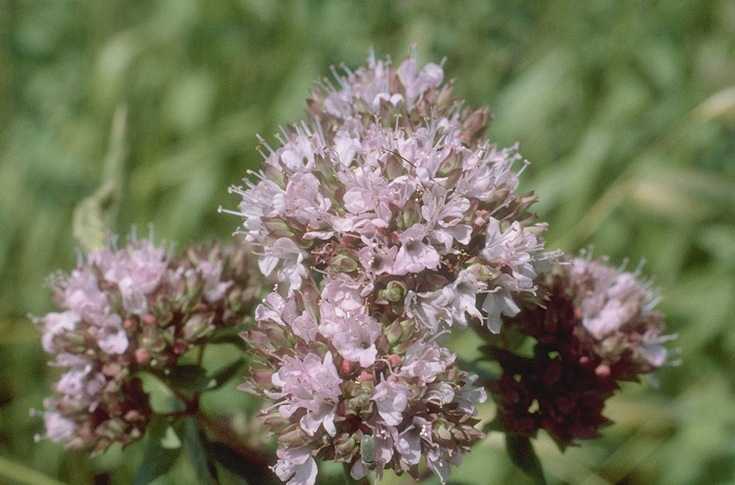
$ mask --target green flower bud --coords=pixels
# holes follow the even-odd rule
[[[435,421],[433,429],[435,436],[439,439],[443,441],[451,441],[452,437],[452,429],[451,424],[442,420],[440,420],[436,422]]]
[[[375,444],[373,436],[368,435],[364,435],[361,440],[360,449],[361,454],[361,458],[363,462],[369,465],[373,464],[375,461]]]
[[[335,459],[338,461],[350,461],[357,450],[357,441],[354,436],[346,433],[343,433],[335,438],[334,444],[335,454]]]
[[[413,320],[404,320],[400,322],[401,329],[404,339],[410,339],[415,332],[416,328],[415,329],[415,324]]]
[[[333,271],[343,273],[350,273],[356,271],[359,267],[358,263],[355,259],[350,256],[346,254],[338,254],[330,260],[330,267]]]
[[[396,320],[390,325],[386,328],[385,333],[389,343],[391,346],[397,344],[401,339],[403,335],[403,329],[400,322]]]
[[[278,238],[283,237],[293,237],[294,233],[286,222],[279,218],[264,218],[263,223],[271,235]]]
[[[453,101],[452,91],[453,87],[452,83],[448,83],[443,86],[437,97],[436,104],[441,109],[445,109],[450,106]]]
[[[412,208],[407,207],[400,213],[397,219],[397,225],[400,230],[405,230],[419,222],[419,215],[417,211],[410,209]]]
[[[401,281],[391,280],[387,285],[385,289],[381,291],[381,296],[386,300],[393,303],[398,303],[402,301],[405,295],[406,291],[406,287]]]
[[[437,170],[437,175],[441,177],[448,177],[454,172],[461,168],[461,158],[456,156],[451,156],[444,160],[441,164],[438,171]]]
[[[461,138],[463,142],[470,144],[482,135],[487,127],[489,116],[487,108],[481,108],[476,110],[466,118],[467,119],[463,122],[462,129]]]

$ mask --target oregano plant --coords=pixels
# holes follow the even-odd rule
[[[262,139],[263,167],[229,191],[239,197],[238,209],[220,209],[240,219],[234,240],[173,250],[145,237],[91,246],[71,272],[54,275],[50,282],[58,311],[37,318],[43,346],[60,375],[43,407],[46,439],[99,454],[115,443],[126,445],[146,436],[145,458],[135,483],[145,484],[165,474],[181,454],[192,464],[200,483],[217,483],[220,466],[252,483],[284,482],[293,485],[320,484],[319,463],[336,461],[343,469],[347,483],[379,482],[386,470],[423,480],[433,474],[446,484],[455,465],[490,433],[504,433],[510,459],[540,484],[545,479],[531,442],[542,429],[562,448],[596,437],[609,420],[603,414],[605,404],[624,381],[634,381],[670,362],[663,316],[656,310],[657,292],[641,274],[586,255],[568,256],[544,244],[546,225],[531,212],[536,196],[519,192],[519,177],[528,165],[516,146],[501,148],[486,138],[489,110],[473,108],[456,98],[440,64],[419,65],[412,55],[397,65],[371,55],[364,67],[335,69],[333,79],[319,82],[307,101],[308,117],[280,131],[273,146]],[[235,386],[262,399],[259,425],[278,445],[274,453],[245,444],[223,419],[206,415],[200,405],[201,395],[224,386]],[[480,337],[480,359],[467,363],[448,347],[449,335],[472,331]],[[236,343],[243,355],[217,370],[203,367],[203,354],[223,343]],[[156,379],[174,396],[169,410],[154,410],[140,377]],[[482,418],[478,407],[495,410],[493,417]],[[483,362],[493,362],[498,373],[488,371]]]

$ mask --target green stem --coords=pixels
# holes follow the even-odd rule
[[[200,345],[198,349],[197,360],[197,365],[201,366],[203,361],[205,351],[206,347],[206,343]]]

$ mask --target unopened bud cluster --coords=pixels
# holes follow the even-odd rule
[[[515,329],[535,339],[533,357],[524,357],[499,349],[493,349],[493,354],[501,364],[503,376],[491,386],[499,407],[499,418],[507,431],[533,437],[540,428],[546,430],[562,448],[577,440],[596,437],[601,427],[609,422],[602,414],[606,400],[617,390],[620,382],[634,380],[664,365],[667,360],[667,351],[663,344],[673,337],[664,335],[663,317],[655,308],[657,298],[650,285],[641,280],[639,274],[610,267],[604,261],[576,258],[559,266],[542,281],[547,297],[542,306],[528,306],[507,322]]]
[[[45,437],[73,448],[103,451],[112,443],[126,444],[141,436],[151,414],[148,398],[136,373],[142,369],[165,374],[185,352],[217,328],[243,322],[258,295],[248,271],[245,248],[211,245],[192,248],[179,257],[147,240],[133,240],[120,250],[112,247],[88,253],[71,273],[57,275],[51,280],[58,311],[38,318],[44,350],[51,355],[50,364],[61,371],[52,396],[44,402]]]

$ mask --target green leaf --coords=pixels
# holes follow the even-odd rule
[[[194,418],[189,417],[184,420],[183,429],[183,442],[190,462],[198,478],[198,483],[204,485],[215,485],[219,482],[216,477],[216,469],[210,459],[205,446],[206,439],[200,432],[197,422]]]
[[[166,376],[167,381],[177,389],[192,391],[201,391],[207,388],[210,382],[205,369],[201,366],[190,364],[178,366],[171,370]]]
[[[218,328],[208,337],[207,342],[214,344],[231,344],[243,349],[247,349],[247,344],[239,334],[245,329],[245,325],[236,325],[234,326],[230,326]]]
[[[237,375],[240,370],[246,361],[244,358],[240,358],[230,364],[223,367],[211,375],[206,389],[209,390],[217,389]]]
[[[544,477],[542,467],[529,438],[510,433],[506,433],[506,447],[511,461],[538,485],[545,485],[546,481]]]
[[[194,392],[199,392],[217,389],[226,383],[236,375],[246,361],[244,358],[240,358],[209,375],[208,375],[205,369],[198,365],[190,364],[177,366],[166,375],[166,380],[174,387],[180,390],[184,390]]]
[[[135,485],[147,485],[157,478],[165,474],[171,469],[179,455],[181,450],[181,443],[176,432],[165,417],[157,415],[152,418],[149,427],[147,440],[142,464],[139,467],[134,482]]]

